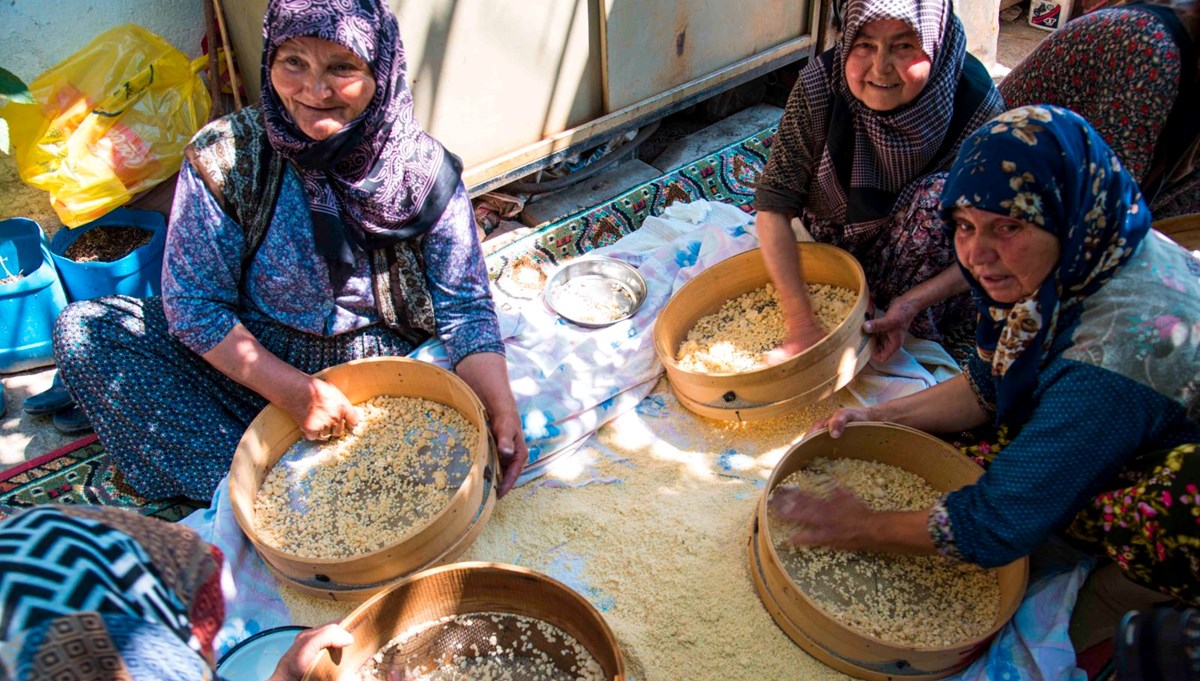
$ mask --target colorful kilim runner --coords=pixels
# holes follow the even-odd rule
[[[0,520],[30,507],[50,503],[83,504],[120,507],[174,522],[201,507],[186,499],[149,501],[138,495],[125,484],[96,437],[93,435],[0,473]]]
[[[770,147],[775,138],[776,128],[771,127],[699,160],[626,192],[605,203],[546,226],[490,253],[487,260],[498,308],[511,310],[540,293],[548,277],[560,263],[616,241],[637,229],[647,217],[661,214],[666,207],[678,201],[686,202],[703,199],[725,202],[741,207],[749,213],[754,194],[754,183],[765,165]]]
[[[487,260],[498,308],[512,310],[539,294],[549,274],[561,263],[615,241],[639,228],[647,216],[657,215],[674,202],[705,199],[730,203],[749,211],[755,181],[764,166],[776,131],[774,126],[629,191],[605,203],[546,226],[489,252]],[[124,507],[173,522],[199,507],[184,499],[149,501],[135,494],[124,482],[109,460],[101,444],[92,436],[0,473],[0,519],[28,507],[46,503],[72,503]]]

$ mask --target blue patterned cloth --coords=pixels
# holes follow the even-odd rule
[[[940,551],[986,566],[1002,565],[1029,553],[1052,532],[1063,528],[1098,492],[1125,486],[1111,482],[1133,456],[1200,440],[1200,426],[1188,416],[1200,391],[1200,262],[1148,226],[1151,219],[1135,182],[1096,132],[1079,116],[1062,108],[1032,106],[1010,111],[987,124],[965,142],[943,193],[943,210],[966,206],[1016,218],[1059,237],[1062,256],[1038,291],[1008,306],[989,299],[968,270],[963,269],[979,304],[978,356],[967,369],[981,403],[996,410],[998,425],[1007,426],[1014,439],[997,456],[978,483],[949,494],[935,507],[930,525]]]

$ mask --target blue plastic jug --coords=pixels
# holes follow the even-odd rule
[[[13,218],[0,221],[0,373],[11,373],[53,364],[52,332],[56,318],[67,303],[65,291],[57,272],[43,231],[35,221],[24,218]]]

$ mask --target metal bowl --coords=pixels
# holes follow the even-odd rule
[[[549,280],[544,290],[544,297],[550,309],[567,321],[586,328],[601,328],[629,318],[637,312],[645,301],[647,290],[645,281],[637,270],[623,261],[603,256],[586,256],[570,262],[559,268]]]

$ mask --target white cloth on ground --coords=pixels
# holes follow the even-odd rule
[[[565,459],[608,421],[635,407],[652,390],[663,370],[653,348],[653,325],[658,313],[674,292],[704,270],[724,259],[759,246],[750,215],[729,204],[698,200],[689,204],[672,204],[661,217],[648,217],[639,229],[611,245],[592,252],[623,260],[637,268],[647,282],[648,294],[642,308],[632,318],[602,329],[583,329],[558,318],[538,299],[531,301],[514,314],[502,314],[500,320],[506,347],[510,377],[522,415],[532,463],[521,482],[543,474],[551,461]],[[226,602],[227,619],[216,643],[221,653],[256,631],[291,623],[292,619],[278,592],[278,580],[269,572],[238,527],[229,504],[226,482],[219,485],[209,509],[192,514],[181,522],[196,529],[205,540],[219,547],[235,568],[236,595]],[[876,366],[874,375],[855,386],[858,398],[873,403],[896,391],[891,382],[902,381],[906,391],[935,383],[954,364],[942,349],[918,343],[906,343],[906,351],[890,362]],[[439,342],[429,342],[414,351],[413,357],[447,367],[446,355]]]

